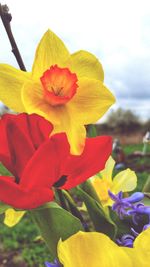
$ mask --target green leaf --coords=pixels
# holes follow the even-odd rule
[[[50,251],[52,257],[55,258],[57,257],[57,244],[60,239],[64,240],[79,231],[83,231],[83,228],[81,223],[79,219],[78,219],[68,212],[60,207],[59,205],[54,202],[50,202],[38,209],[37,209],[30,211],[30,213],[34,219],[40,231],[41,235],[45,241]]]
[[[95,125],[92,124],[88,126],[88,137],[96,137],[97,135],[97,131]]]
[[[149,206],[150,206],[150,193],[147,193],[146,191],[144,199],[141,201],[144,205]]]
[[[12,208],[10,206],[5,204],[1,202],[0,203],[0,214],[3,214],[8,208]]]
[[[92,184],[90,180],[91,179],[89,179],[84,182],[85,183],[80,184],[80,188],[84,191],[90,196],[94,199],[99,203],[100,203],[100,200],[95,190],[95,189]]]
[[[117,228],[115,224],[110,217],[109,214],[104,211],[104,209],[101,204],[94,199],[90,196],[84,191],[79,187],[77,189],[79,194],[81,198],[84,202],[88,211],[90,217],[92,221],[96,231],[106,234],[111,238],[114,239],[117,231]]]
[[[131,217],[125,217],[122,221],[119,217],[111,208],[110,206],[109,212],[112,219],[115,223],[117,226],[117,233],[116,238],[120,238],[125,234],[132,234],[131,229],[133,226],[133,222]]]

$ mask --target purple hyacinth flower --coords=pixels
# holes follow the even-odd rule
[[[150,206],[138,205],[134,208],[137,213],[141,214],[145,214],[150,215]]]
[[[124,201],[123,197],[123,193],[121,191],[117,194],[115,195],[110,191],[108,191],[109,195],[114,202],[114,204],[112,206],[112,210],[116,211],[116,212],[122,220],[123,218],[126,214],[126,209],[130,207],[132,205],[126,201]]]
[[[129,215],[128,210],[132,209],[134,207],[134,203],[138,202],[144,198],[144,194],[140,192],[137,192],[126,198],[123,198],[123,194],[124,193],[120,192],[116,195],[109,191],[109,195],[114,202],[113,206],[112,204],[112,209],[119,215],[120,219],[123,219],[123,217]]]
[[[133,209],[128,211],[128,214],[131,215],[132,215],[133,222],[136,224],[138,224],[139,221],[142,216],[143,214],[144,216],[144,214],[148,216],[149,220],[149,221],[145,226],[144,224],[143,230],[146,230],[149,226],[150,228],[150,207],[148,206],[143,205],[145,204],[139,203],[141,204],[134,205]]]
[[[55,258],[54,263],[45,262],[45,266],[48,267],[61,267],[61,266],[57,260]]]
[[[129,234],[126,234],[124,235],[119,239],[116,240],[118,245],[128,247],[133,247],[133,243],[135,239],[135,237]]]
[[[143,231],[149,228],[150,226],[150,221],[148,224],[144,225],[143,230]]]
[[[114,202],[112,209],[119,215],[120,219],[123,219],[124,216],[132,216],[132,220],[135,226],[142,222],[143,218],[143,215],[147,215],[148,219],[148,220],[147,224],[144,225],[142,231],[143,231],[150,227],[150,206],[146,206],[142,203],[138,202],[144,199],[144,195],[142,192],[138,192],[134,193],[130,196],[126,198],[123,198],[123,194],[124,193],[120,192],[116,195],[109,191],[109,194],[111,198]],[[127,234],[123,235],[120,239],[117,240],[117,243],[122,246],[131,247],[133,246],[133,242],[135,238],[140,234],[133,229],[135,228],[131,228],[132,236],[131,234]]]

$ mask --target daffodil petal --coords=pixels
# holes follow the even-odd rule
[[[6,210],[5,213],[4,224],[10,227],[13,227],[14,226],[21,220],[24,215],[26,211],[15,211],[14,209],[10,208]]]
[[[134,190],[137,184],[137,177],[134,171],[133,171],[128,168],[128,169],[125,170],[120,172],[114,177],[113,182],[111,189],[112,192],[116,194],[120,191],[127,192]]]
[[[85,127],[78,122],[78,117],[77,119],[76,114],[73,113],[66,107],[59,109],[59,114],[57,114],[60,120],[61,124],[59,125],[55,125],[53,133],[65,132],[67,136],[70,146],[70,150],[71,154],[76,155],[80,155],[82,152],[84,148],[85,141],[86,135],[86,131]]]
[[[71,55],[71,70],[77,74],[77,76],[82,77],[86,77],[91,79],[95,79],[99,80],[103,82],[104,78],[104,73],[103,68],[101,64],[97,58],[92,54],[86,51],[81,50]]]
[[[69,103],[71,110],[72,108],[72,113],[76,113],[76,120],[77,120],[86,125],[95,122],[103,116],[109,108],[115,101],[115,99],[111,92],[104,86],[102,82],[97,80],[85,78],[82,78],[78,81],[79,87],[77,90],[77,92],[73,98]]]
[[[150,257],[150,245],[149,247],[150,241],[150,228],[149,228],[144,231],[141,232],[137,237],[134,242],[133,247],[132,249],[124,247],[123,250],[124,248],[125,253],[127,253],[131,259],[132,260],[133,266],[140,267],[149,267]]]
[[[92,178],[91,181],[92,184],[102,204],[106,203],[104,204],[106,204],[109,199],[108,191],[110,188],[112,183],[108,183],[110,182],[105,179],[101,179],[100,177],[96,177],[96,176]]]
[[[83,151],[85,143],[86,134],[86,130],[84,126],[76,124],[74,127],[73,122],[72,120],[70,127],[70,129],[68,125],[66,132],[70,146],[70,150],[71,154],[76,155],[80,155]]]
[[[58,64],[59,67],[63,67],[65,62],[67,62],[70,57],[70,55],[67,49],[64,44],[52,31],[48,30],[44,35],[41,40],[37,48],[33,65],[32,72],[32,77],[35,79],[39,79],[46,70],[50,68],[50,66],[57,64]]]
[[[36,113],[42,116],[52,123],[54,127],[52,134],[63,132],[65,132],[67,135],[71,148],[71,153],[77,155],[82,153],[84,146],[85,139],[86,135],[86,131],[84,126],[78,122],[78,118],[76,117],[76,113],[72,112],[72,110],[70,110],[68,105],[52,106],[46,102],[43,98],[43,96],[42,87],[40,83],[26,83],[23,88],[22,93],[22,100],[26,109],[27,113]]]
[[[148,229],[144,231],[140,234],[138,236],[135,240],[134,245],[134,249],[135,247],[133,258],[134,256],[134,266],[141,267],[149,267],[150,259],[150,228],[148,228]]]
[[[25,82],[29,80],[30,76],[30,74],[14,68],[6,64],[0,64],[0,100],[7,106],[13,110],[17,112],[24,112],[25,110],[24,106],[21,99],[21,93],[22,87]]]
[[[105,168],[105,169],[100,172],[101,177],[105,180],[110,181],[108,182],[112,182],[112,174],[115,164],[115,162],[113,158],[111,157],[113,156],[110,156],[106,163]]]
[[[100,233],[93,232],[87,233],[83,232],[79,232],[72,236],[63,242],[59,240],[58,249],[58,256],[60,261],[64,267],[85,267],[90,266],[99,267],[127,267],[125,266],[131,267],[132,265],[131,261],[129,257],[122,248],[118,246],[105,235]]]
[[[46,119],[55,124],[60,124],[59,114],[59,110],[57,107],[53,107],[44,100],[43,96],[43,92],[42,85],[39,83],[41,82],[31,82],[24,84],[22,91],[22,101],[26,110],[29,114],[36,113],[39,115],[43,116]]]

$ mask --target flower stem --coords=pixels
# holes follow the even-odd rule
[[[142,190],[142,192],[146,193],[150,193],[150,175],[149,175],[145,184]]]
[[[68,208],[66,204],[66,201],[62,192],[62,190],[58,189],[56,189],[55,192],[57,193],[59,200],[60,204],[62,207],[63,208],[66,210],[68,210]]]
[[[9,7],[8,9],[7,5],[1,5],[0,3],[0,16],[1,18],[6,31],[12,48],[12,51],[14,55],[21,70],[26,71],[26,69],[20,53],[17,45],[13,35],[12,32],[10,23],[12,19],[12,15],[9,12]]]
[[[84,219],[83,218],[80,212],[76,206],[76,205],[74,201],[70,195],[67,191],[63,190],[63,193],[67,201],[70,208],[71,213],[80,220],[83,226],[85,231],[88,232],[90,231],[88,226]]]

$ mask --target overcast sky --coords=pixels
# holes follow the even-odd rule
[[[131,109],[143,119],[150,118],[150,0],[44,0],[40,1],[36,0],[1,0],[1,3],[9,6],[13,18],[12,25],[13,32],[24,60],[26,66],[30,71],[32,64],[35,50],[38,43],[44,32],[49,28],[57,34],[66,44],[71,53],[81,49],[87,50],[97,56],[103,65],[105,73],[105,83],[113,92],[117,99],[117,104],[114,105],[113,108],[121,107],[127,109]],[[14,57],[10,51],[10,45],[3,27],[2,23],[0,23],[0,62],[4,62],[12,65],[18,67]]]

